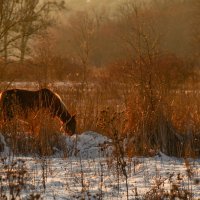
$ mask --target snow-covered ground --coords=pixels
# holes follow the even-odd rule
[[[71,156],[67,158],[51,157],[42,158],[36,157],[8,157],[1,162],[0,173],[0,177],[5,178],[8,174],[8,169],[12,170],[20,174],[16,177],[23,176],[23,184],[20,193],[25,199],[31,194],[41,194],[41,197],[46,200],[89,199],[127,199],[126,182],[125,176],[121,173],[117,164],[116,158],[112,153],[111,141],[97,133],[91,132],[87,132],[76,137],[66,138],[66,144],[73,149],[76,147],[72,152]],[[150,196],[160,192],[162,188],[166,191],[175,188],[180,191],[186,190],[192,193],[192,199],[200,199],[200,160],[189,159],[185,160],[167,156],[161,153],[159,155],[150,158],[138,157],[126,159],[126,170],[128,179],[128,195],[129,199],[143,199],[147,194],[146,199],[150,199]],[[3,192],[10,191],[6,185],[9,182],[0,178],[0,196]],[[25,171],[24,175],[21,171]],[[15,183],[19,183],[16,179]]]
[[[1,81],[0,86],[4,87],[8,89],[9,88],[17,88],[32,89],[36,89],[40,88],[41,85],[39,84],[43,84],[45,83],[33,82],[29,82],[23,81],[25,82],[21,81],[19,82],[15,81],[11,81],[13,82],[2,82]],[[69,88],[77,87],[81,86],[81,83],[77,82],[67,81],[64,82],[60,81],[57,81],[53,82],[49,83],[48,82],[47,87],[51,88],[53,87],[60,88],[63,89],[61,88],[71,87]],[[90,83],[90,87],[94,87],[94,84]]]

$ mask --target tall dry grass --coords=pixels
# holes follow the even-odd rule
[[[57,119],[53,119],[50,114],[47,110],[40,110],[33,112],[35,111],[30,112],[27,118],[25,119],[17,114],[12,120],[5,122],[1,122],[1,132],[5,138],[7,144],[11,149],[11,153],[19,155],[19,154],[28,155],[34,154],[37,155],[46,156],[61,152],[67,155],[67,148],[63,139],[64,136],[60,130],[60,121]]]

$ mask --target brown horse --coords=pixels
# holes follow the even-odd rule
[[[3,91],[0,95],[0,99],[1,111],[2,112],[4,121],[8,121],[15,117],[15,115],[17,112],[24,115],[25,116],[27,116],[29,111],[31,110],[48,109],[53,117],[58,117],[61,121],[63,123],[64,129],[67,134],[71,135],[75,134],[76,124],[75,116],[71,116],[67,110],[65,105],[58,94],[55,93],[48,89],[44,88],[36,91],[32,91],[19,89],[12,89]]]

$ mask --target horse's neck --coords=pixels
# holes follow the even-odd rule
[[[71,115],[64,109],[60,115],[58,116],[63,123],[64,123],[68,122],[71,118]]]
[[[43,104],[44,107],[49,107],[51,112],[53,116],[57,116],[63,123],[65,123],[71,119],[71,116],[66,109],[64,104],[60,98],[59,95],[52,93],[47,90],[42,90],[41,93],[42,101],[44,101]]]
[[[71,119],[71,116],[63,105],[59,103],[60,104],[50,106],[51,107],[51,111],[53,115],[53,116],[57,116],[63,123],[65,123]]]

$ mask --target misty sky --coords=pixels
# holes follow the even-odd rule
[[[118,4],[118,3],[123,0],[65,0],[67,6],[73,10],[80,10],[86,8],[88,6],[93,6],[97,7],[102,6],[106,6],[107,8],[109,7],[113,7]]]

